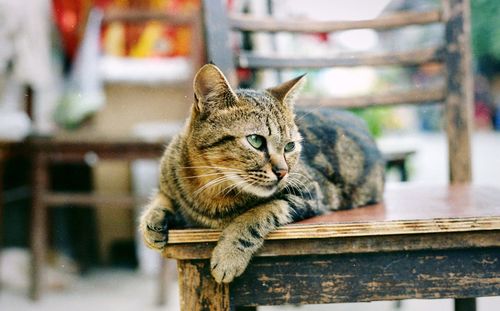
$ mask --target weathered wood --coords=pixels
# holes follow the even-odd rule
[[[180,301],[181,311],[230,311],[229,290],[228,284],[219,284],[210,276],[209,265],[208,261],[178,261],[178,268],[180,295]]]
[[[422,220],[411,220],[380,222],[352,223],[347,224],[339,223],[335,223],[320,225],[291,225],[280,228],[272,232],[268,235],[267,240],[304,239],[312,238],[321,239],[339,237],[366,236],[381,235],[453,232],[488,230],[500,230],[500,216],[492,216],[488,217],[476,218],[444,219]],[[171,230],[169,233],[169,244],[209,242],[217,241],[220,237],[221,231],[208,229],[187,229],[185,230]]]
[[[490,187],[468,186],[464,185],[446,186],[441,187],[406,184],[407,185],[389,185],[386,190],[384,203],[345,211],[338,211],[329,214],[308,219],[299,223],[286,226],[272,232],[268,235],[267,240],[286,239],[298,239],[385,235],[404,234],[436,233],[489,230],[500,230],[500,192]],[[210,242],[217,241],[221,231],[210,229],[181,229],[169,231],[169,244],[184,243]]]
[[[240,52],[236,57],[237,62],[240,67],[258,69],[264,68],[277,69],[310,68],[346,67],[367,66],[413,66],[433,62],[439,62],[443,60],[443,50],[438,47],[432,47],[415,51],[401,52],[369,53],[350,53],[346,55],[326,56],[309,57],[305,56],[289,56],[272,54],[266,55],[249,52]]]
[[[500,248],[490,248],[486,249],[442,250],[411,252],[401,252],[315,256],[256,258],[251,262],[245,273],[231,284],[230,290],[231,302],[237,305],[266,305],[324,303],[394,300],[413,298],[426,298],[430,299],[443,298],[499,295],[500,289]]]
[[[419,89],[387,93],[377,94],[365,96],[347,97],[343,98],[321,97],[299,97],[297,101],[297,105],[303,107],[325,107],[348,108],[358,108],[376,106],[380,106],[404,104],[414,104],[427,105],[431,103],[442,103],[446,98],[446,90],[443,88],[428,89]]]
[[[319,255],[332,254],[384,252],[401,251],[412,251],[434,249],[460,249],[467,248],[500,247],[500,230],[492,231],[458,232],[448,233],[420,234],[401,235],[341,237],[320,239],[266,240],[263,247],[255,256],[264,257],[308,255],[312,254]],[[211,252],[215,246],[215,242],[169,244],[163,252],[163,257],[183,260],[198,259],[207,259],[211,257]]]
[[[399,12],[369,20],[347,21],[327,21],[299,20],[293,19],[279,20],[271,18],[261,17],[257,18],[250,15],[235,14],[230,16],[230,23],[232,29],[243,31],[283,32],[314,33],[323,33],[347,30],[356,29],[363,29],[367,28],[372,29],[383,30],[412,25],[420,25],[440,22],[442,19],[440,10],[433,10],[425,12]]]
[[[445,27],[446,45],[447,54],[446,59],[448,92],[445,111],[446,119],[446,127],[448,138],[449,165],[450,167],[449,177],[451,183],[459,183],[470,182],[472,178],[471,157],[471,144],[470,140],[472,125],[473,94],[474,90],[472,75],[470,44],[470,5],[469,0],[449,0],[444,2],[445,10],[448,15]]]

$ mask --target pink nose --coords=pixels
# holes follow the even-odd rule
[[[288,172],[288,170],[284,169],[273,169],[273,173],[277,176],[278,180],[280,180],[284,178],[287,174]]]

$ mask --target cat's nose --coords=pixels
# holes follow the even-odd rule
[[[288,171],[287,169],[279,168],[273,168],[273,173],[277,176],[278,180],[280,180],[282,179],[287,175]]]

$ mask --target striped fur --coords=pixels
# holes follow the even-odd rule
[[[203,226],[223,229],[221,237],[213,252],[211,261],[212,273],[217,282],[230,282],[244,271],[251,257],[262,245],[265,237],[269,232],[282,225],[333,210],[353,208],[381,201],[384,187],[382,158],[364,123],[353,115],[346,112],[323,109],[312,113],[301,111],[294,112],[293,102],[304,77],[299,77],[274,88],[262,91],[248,90],[232,90],[221,72],[214,65],[205,65],[198,73],[194,81],[195,100],[190,117],[183,132],[175,138],[167,148],[161,162],[160,188],[142,214],[140,225],[146,244],[155,249],[162,249],[166,244],[169,228],[192,226]],[[248,135],[258,135],[265,141],[260,148],[252,147]]]

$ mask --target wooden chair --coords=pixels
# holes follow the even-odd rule
[[[431,23],[443,23],[445,28],[445,46],[416,51],[371,55],[334,56],[321,59],[290,58],[273,55],[266,56],[243,51],[236,56],[236,63],[240,66],[253,69],[265,67],[281,68],[370,65],[374,66],[413,65],[429,62],[442,62],[445,68],[447,88],[412,90],[404,93],[376,95],[351,99],[311,101],[303,98],[301,103],[343,107],[385,104],[419,103],[431,101],[444,102],[449,152],[449,185],[434,186],[405,184],[386,187],[384,203],[346,211],[336,212],[280,228],[268,236],[263,248],[251,262],[246,271],[231,284],[217,284],[211,276],[209,258],[221,231],[204,229],[169,230],[169,244],[163,252],[164,257],[176,259],[178,264],[181,310],[255,310],[257,305],[308,304],[408,299],[413,298],[455,298],[455,310],[475,310],[475,297],[500,295],[500,202],[500,190],[471,184],[470,132],[473,88],[471,74],[469,0],[444,0],[441,9],[424,12],[396,13],[371,20],[340,22],[320,22],[293,20],[284,21],[246,16],[227,16],[223,3],[218,0],[205,0],[203,8],[208,59],[214,61],[235,82],[233,54],[217,54],[221,46],[230,49],[229,31],[300,32],[330,32],[349,29],[371,28],[380,30]]]
[[[43,273],[42,269],[47,249],[48,223],[48,208],[65,204],[92,206],[106,204],[123,206],[123,208],[133,208],[145,198],[136,198],[130,195],[102,195],[91,193],[58,193],[50,191],[50,183],[51,175],[50,164],[57,163],[85,163],[89,156],[96,159],[110,159],[128,161],[147,158],[160,158],[166,145],[167,141],[149,142],[129,137],[119,138],[106,138],[106,133],[85,133],[76,135],[56,133],[53,137],[31,137],[30,145],[33,162],[33,195],[31,229],[31,250],[32,254],[31,271],[31,279],[29,293],[30,298],[37,300],[41,295]],[[192,29],[192,52],[190,56],[193,74],[203,61],[203,53],[200,26],[198,12],[178,14],[159,12],[132,10],[112,11],[104,16],[104,23],[118,20],[136,23],[153,20],[157,20],[173,26],[186,26]],[[191,78],[185,81],[181,81],[178,85],[191,85]]]

